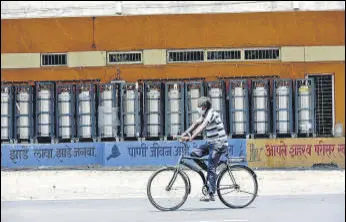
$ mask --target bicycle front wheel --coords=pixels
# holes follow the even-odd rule
[[[177,209],[183,205],[187,198],[188,194],[188,182],[186,177],[176,168],[170,167],[164,168],[159,170],[152,175],[149,180],[147,186],[147,192],[148,198],[152,205],[158,209],[162,211],[172,211]]]
[[[225,205],[231,208],[243,208],[247,206],[253,202],[257,195],[258,189],[258,185],[256,176],[254,172],[249,168],[245,166],[239,165],[232,165],[234,166],[229,166],[223,169],[220,173],[217,182],[217,192],[220,199]]]

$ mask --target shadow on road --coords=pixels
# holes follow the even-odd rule
[[[234,209],[226,207],[218,208],[194,208],[180,209],[173,211],[161,211],[157,210],[149,211],[150,212],[154,212],[152,213],[158,212],[156,213],[161,212],[187,212],[206,211],[223,210],[235,210],[240,211],[238,210],[243,210],[251,208],[257,208],[255,207],[250,207],[252,206],[244,208],[238,209]]]

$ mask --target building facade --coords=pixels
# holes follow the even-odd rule
[[[264,76],[295,79],[309,77],[315,77],[317,106],[322,107],[320,121],[327,119],[333,132],[335,123],[345,125],[345,11],[296,11],[290,12],[225,13],[213,14],[138,15],[126,16],[112,16],[60,18],[1,19],[1,81],[51,81],[97,79],[104,83],[118,77],[129,82],[151,79],[203,78],[207,80],[214,80],[220,77],[259,77]]]

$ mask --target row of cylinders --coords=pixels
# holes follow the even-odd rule
[[[31,139],[33,130],[33,110],[32,93],[30,88],[22,88],[18,90],[17,97],[14,108],[17,115],[16,124],[16,130],[17,138],[21,140],[27,140]],[[38,105],[36,110],[37,116],[37,137],[51,137],[53,133],[51,129],[54,120],[52,116],[54,106],[52,106],[52,95],[50,86],[43,86],[38,91],[36,101]],[[61,92],[58,96],[59,124],[60,122],[59,135],[63,138],[71,138],[73,129],[72,128],[73,116],[71,115],[72,105],[72,97],[70,92],[67,90]],[[90,95],[88,91],[82,91],[79,95],[79,108],[81,128],[81,133],[82,137],[91,138],[91,128],[90,128],[92,120],[91,115]],[[9,87],[3,87],[1,94],[1,139],[6,139],[10,137],[10,130],[11,113],[10,104],[11,100]]]
[[[113,105],[113,93],[111,88],[107,87],[100,93],[100,103],[98,109],[98,122],[100,134],[104,137],[114,137],[118,134],[117,127],[120,121],[118,114],[119,107]],[[15,108],[18,114],[17,123],[17,132],[18,139],[30,139],[31,132],[33,127],[30,121],[32,117],[31,98],[30,91],[22,88],[17,95],[17,100],[15,103]],[[61,138],[66,139],[71,138],[73,134],[73,115],[71,115],[73,108],[73,103],[71,91],[62,89],[58,96],[58,108],[59,134]],[[50,89],[41,88],[38,92],[36,100],[38,104],[36,112],[38,112],[38,126],[37,131],[39,137],[48,137],[52,134],[50,126],[52,125],[51,115],[53,107],[49,104],[52,97]],[[135,137],[139,136],[135,126],[139,119],[135,118],[138,107],[136,99],[138,99],[137,90],[132,90],[127,90],[124,96],[124,134],[128,137]],[[92,100],[91,95],[89,90],[82,91],[78,95],[79,102],[78,109],[79,114],[80,136],[83,138],[92,138]],[[153,136],[158,136],[160,131],[159,119],[162,118],[160,111],[161,96],[160,89],[152,89],[147,92],[147,101],[150,111],[148,117],[148,135]],[[171,126],[170,130],[172,135],[176,135],[181,132],[181,122],[179,117],[181,110],[180,104],[181,94],[180,89],[176,86],[169,91],[168,96],[171,106]],[[9,88],[3,88],[1,95],[1,139],[9,138],[10,106],[10,97]],[[195,110],[197,106],[197,100],[200,96],[200,92],[197,88],[190,91],[191,97],[191,108]],[[198,114],[194,112],[191,116],[193,122],[197,119]]]
[[[104,137],[114,137],[118,135],[119,117],[119,107],[115,106],[112,99],[113,95],[111,88],[105,88],[100,95],[101,97],[98,109],[98,123],[100,134]],[[253,89],[254,103],[254,111],[255,130],[257,134],[265,134],[268,130],[268,112],[267,107],[268,101],[268,90],[263,85],[258,85]],[[73,134],[73,116],[70,114],[73,107],[70,90],[59,92],[58,97],[59,134],[61,138],[70,138]],[[136,113],[141,106],[136,106],[138,95],[136,90],[127,90],[124,96],[124,134],[128,137],[138,137],[138,131],[135,126],[140,125],[140,121],[136,117]],[[233,100],[233,107],[229,107],[235,110],[231,115],[234,120],[233,129],[234,133],[241,135],[246,132],[246,126],[247,116],[245,110],[247,105],[244,86],[239,85],[232,90]],[[148,127],[148,136],[160,136],[160,118],[163,118],[160,112],[161,95],[160,88],[151,88],[147,93],[146,102],[149,108],[147,128]],[[30,123],[30,95],[28,91],[23,90],[18,92],[18,98],[15,107],[19,112],[19,117],[17,120],[17,134],[20,139],[28,139],[32,130]],[[91,103],[95,98],[91,98],[90,89],[83,90],[78,94],[79,100],[79,104],[78,108],[79,114],[80,136],[83,138],[92,138],[92,107]],[[180,104],[182,90],[176,84],[168,90],[168,98],[170,110],[165,110],[171,113],[169,119],[164,121],[169,122],[169,131],[170,135],[179,135],[183,130],[180,115],[182,108]],[[50,135],[51,116],[52,108],[49,102],[52,96],[49,88],[43,88],[38,93],[37,100],[39,104],[37,112],[39,112],[38,119],[38,132],[39,136],[46,137]],[[277,97],[277,107],[278,133],[289,133],[289,97],[290,91],[286,84],[277,87],[276,91]],[[8,88],[4,88],[1,93],[1,138],[9,138],[9,93]],[[311,127],[309,123],[311,120],[309,109],[310,101],[310,96],[302,96],[299,102],[302,110],[299,114],[300,123],[299,129],[304,132],[308,132]],[[202,94],[199,87],[192,88],[188,91],[189,105],[189,123],[194,122],[199,116],[197,112],[193,112],[197,107],[197,100]],[[213,87],[208,91],[214,109],[224,116],[222,101],[223,88]],[[309,89],[307,85],[302,85],[299,89],[300,95],[309,94]]]
[[[276,134],[289,134],[293,131],[292,94],[291,82],[279,81],[275,89],[276,117]],[[254,133],[260,135],[269,133],[270,129],[268,118],[273,118],[268,115],[270,113],[269,102],[269,88],[260,82],[254,85],[252,94],[253,98],[253,105],[252,109]],[[229,107],[235,111],[232,112],[233,124],[233,133],[236,135],[243,135],[247,133],[246,126],[248,119],[246,112],[248,101],[246,98],[245,86],[241,84],[232,89],[232,107]],[[309,84],[300,84],[298,92],[298,105],[299,109],[298,116],[298,129],[300,133],[310,133],[313,119],[311,98],[312,94]],[[171,113],[168,120],[170,128],[169,131],[170,135],[176,135],[181,133],[181,119],[178,113],[181,111],[180,102],[180,92],[176,86],[169,89],[168,96],[169,110],[165,110]],[[148,92],[148,103],[152,111],[149,115],[149,130],[153,136],[159,135],[159,124],[160,91],[154,88]],[[224,92],[222,87],[219,84],[218,87],[209,87],[208,91],[208,95],[211,99],[213,109],[217,111],[221,114],[222,119],[226,118],[225,108],[222,101]],[[197,87],[189,90],[187,95],[189,99],[188,110],[196,110],[198,98],[202,95],[199,88]],[[188,112],[190,123],[195,121],[199,116],[198,112]]]
[[[274,107],[274,115],[276,116],[271,117],[269,112],[270,108],[269,99],[269,90],[263,82],[260,82],[255,85],[252,96],[254,101],[253,108],[254,130],[257,135],[268,134],[270,125],[268,120],[272,118],[276,126],[273,133],[276,134],[289,134],[293,132],[293,114],[292,86],[292,82],[284,81],[278,81],[276,86],[274,88],[275,90],[273,99]],[[311,82],[307,80],[302,81],[297,83],[298,90],[297,95],[297,103],[295,108],[297,113],[298,131],[299,134],[306,134],[313,133],[312,127],[314,119],[314,113],[313,95],[311,86]],[[242,114],[239,113],[235,118],[239,120],[242,119]],[[239,107],[242,101],[238,101]]]

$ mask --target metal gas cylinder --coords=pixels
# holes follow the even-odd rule
[[[311,110],[311,104],[310,102],[311,98],[310,90],[308,85],[301,85],[299,88],[298,92],[299,96],[299,106],[301,110],[299,114],[299,121],[298,119],[299,131],[302,133],[309,133],[312,127],[311,121],[312,121],[310,110]]]
[[[234,95],[233,99],[234,99],[233,103],[234,105],[234,109],[238,111],[234,111],[234,118],[233,118],[235,121],[236,122],[234,126],[234,133],[238,135],[241,135],[245,133],[245,115],[246,117],[245,110],[245,106],[244,102],[245,90],[243,87],[239,86],[234,88],[232,94]]]
[[[73,121],[71,116],[69,116],[72,107],[71,100],[71,93],[67,90],[63,90],[62,92],[58,94],[58,106],[59,114],[58,112],[60,126],[59,127],[59,134],[62,139],[70,139],[72,136],[72,121]]]
[[[196,112],[198,105],[198,99],[199,99],[201,95],[200,93],[200,89],[198,88],[191,88],[189,92],[188,93],[190,104],[189,103],[190,111],[193,112],[189,115],[191,115],[189,119],[192,121],[188,124],[190,124],[194,123],[199,117],[199,116],[198,112]]]
[[[178,135],[181,129],[180,128],[180,117],[179,113],[181,112],[182,107],[180,107],[180,101],[181,95],[179,90],[176,83],[173,87],[169,89],[168,96],[168,101],[170,105],[170,111],[169,109],[170,115],[170,134],[173,136]]]
[[[31,106],[30,95],[27,89],[21,89],[19,92],[17,102],[17,106],[19,117],[17,120],[17,129],[18,139],[23,139],[25,140],[30,139],[30,131],[34,130],[30,127],[30,110]]]
[[[99,128],[101,132],[102,137],[112,137],[116,136],[116,127],[113,125],[115,121],[116,116],[114,115],[117,114],[113,112],[113,86],[109,85],[110,86],[105,86],[102,91],[100,96],[101,107],[99,107],[100,116],[99,121]],[[102,106],[102,111],[101,109]]]
[[[266,134],[267,132],[267,127],[268,123],[267,116],[267,111],[268,97],[266,88],[263,86],[258,86],[253,89],[254,102],[254,117],[255,117],[254,121],[256,132],[256,134]]]
[[[37,109],[38,115],[38,136],[46,137],[50,136],[51,132],[50,124],[52,124],[50,120],[50,116],[52,111],[51,108],[50,103],[51,97],[51,93],[49,89],[40,89],[38,93],[38,97],[36,101],[38,104],[38,111]]]
[[[278,122],[277,126],[277,133],[282,134],[290,133],[289,132],[289,120],[290,122],[289,115],[289,90],[288,86],[284,85],[280,85],[276,90],[276,96],[277,100],[276,103],[277,109],[279,109],[277,112],[276,120],[273,120]]]
[[[155,136],[153,137],[159,136],[160,130],[160,90],[156,88],[151,88],[147,93],[147,100],[149,116],[148,121],[148,132],[150,136]]]
[[[83,88],[82,88],[78,96],[79,100],[79,104],[78,108],[79,112],[79,125],[80,134],[81,138],[91,138],[92,136],[92,126],[91,99],[92,99],[88,88],[84,90]]]
[[[136,123],[135,124],[136,119],[135,115],[136,109],[135,111],[136,90],[134,89],[128,89],[125,96],[124,101],[125,104],[124,107],[124,132],[125,133],[127,137],[135,137],[136,135],[136,131],[135,127]]]

